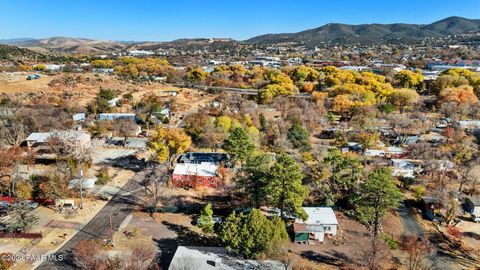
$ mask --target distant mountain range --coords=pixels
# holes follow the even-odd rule
[[[230,41],[230,43],[264,44],[268,45],[289,42],[305,45],[311,47],[323,44],[362,44],[385,43],[407,43],[418,42],[425,38],[440,38],[452,35],[480,32],[480,19],[469,19],[458,17],[448,17],[448,18],[426,25],[396,23],[392,24],[367,24],[355,25],[332,23],[316,28],[294,33],[269,34],[257,36],[244,41]],[[69,53],[102,53],[134,49],[155,50],[169,48],[176,48],[183,49],[192,47],[196,49],[210,45],[209,39],[180,39],[169,42],[160,42],[110,41],[63,37],[53,37],[44,39],[24,38],[8,39],[0,40],[0,44],[12,45],[33,50],[38,52]]]
[[[417,42],[424,38],[430,37],[437,38],[453,35],[470,33],[480,31],[480,19],[475,20],[458,17],[448,17],[448,18],[426,25],[396,23],[394,24],[372,24],[350,25],[346,24],[332,23],[316,28],[295,33],[269,34],[257,36],[247,40],[248,43],[263,44],[275,44],[287,42],[292,42],[301,43],[309,46],[313,46],[325,43],[333,43],[350,44],[354,43],[365,44],[384,42]]]
[[[83,38],[57,37],[53,37],[51,38],[38,39],[28,38],[6,39],[0,40],[0,44],[12,45],[33,50],[38,52],[69,53],[101,53],[115,51],[120,51],[128,47],[128,43],[112,41],[95,40]]]

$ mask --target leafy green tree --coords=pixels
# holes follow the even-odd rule
[[[109,104],[108,101],[116,97],[116,93],[114,90],[101,88],[98,93],[93,104],[90,105],[90,111],[94,112],[95,113],[107,113],[112,111],[112,109]]]
[[[107,89],[101,88],[97,96],[97,98],[101,98],[103,99],[110,100],[116,97],[116,93],[115,91],[110,89]]]
[[[15,204],[12,209],[8,219],[6,223],[6,228],[8,232],[25,232],[31,230],[34,226],[38,224],[38,218],[31,210],[27,204]]]
[[[277,156],[276,161],[270,170],[270,182],[268,188],[270,202],[280,210],[281,217],[284,218],[286,214],[294,214],[305,220],[307,219],[307,215],[303,209],[302,206],[304,200],[308,195],[308,188],[302,185],[303,174],[300,167],[294,159],[290,155],[282,154]]]
[[[376,169],[368,175],[366,181],[362,184],[358,193],[358,196],[355,200],[356,209],[355,210],[356,216],[358,220],[366,225],[372,232],[372,244],[373,258],[376,258],[377,246],[377,237],[380,231],[381,219],[386,214],[388,210],[396,207],[399,203],[401,198],[401,194],[395,183],[395,180],[391,174],[391,171],[387,168],[381,167]]]
[[[135,109],[137,113],[145,123],[147,129],[151,127],[149,126],[154,123],[152,117],[153,115],[158,114],[163,109],[164,105],[164,103],[159,96],[153,94],[143,97],[141,101],[136,104],[135,105]]]
[[[267,129],[268,123],[266,119],[264,114],[262,113],[259,114],[260,129],[261,131],[265,131]]]
[[[273,163],[272,159],[269,155],[265,154],[250,158],[247,162],[245,166],[242,167],[241,176],[238,181],[238,186],[243,194],[244,193],[247,200],[252,207],[258,208],[266,202],[268,193],[268,186],[270,182],[270,169]]]
[[[302,150],[303,151],[310,151],[312,148],[309,139],[309,133],[303,128],[301,124],[297,123],[295,123],[289,130],[287,136],[288,140],[293,144],[294,148],[297,148]]]
[[[224,143],[223,149],[233,156],[233,159],[237,161],[244,162],[253,154],[255,147],[248,135],[243,128],[237,127],[233,131]]]
[[[214,231],[214,226],[213,213],[212,206],[209,202],[201,211],[200,215],[197,222],[197,226],[202,229],[203,233],[213,233]]]
[[[256,258],[263,254],[271,247],[272,243],[276,243],[289,238],[283,221],[276,217],[271,220],[267,219],[258,209],[253,209],[247,214],[242,213],[238,214],[234,212],[229,216],[221,226],[219,235],[220,239],[227,248],[228,249],[244,256],[245,258],[252,259]]]

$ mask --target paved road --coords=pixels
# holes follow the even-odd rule
[[[36,269],[46,270],[53,269],[74,269],[76,268],[73,261],[72,250],[81,240],[102,239],[108,239],[110,235],[109,217],[111,216],[113,230],[115,231],[132,211],[135,205],[136,200],[135,192],[141,190],[141,186],[137,182],[143,173],[137,173],[132,179],[128,181],[124,187],[91,219],[86,225],[56,252],[57,255],[62,254],[66,259],[58,262],[50,261],[45,261],[38,267]]]
[[[424,231],[420,224],[417,222],[415,214],[413,213],[411,209],[407,208],[404,203],[401,203],[397,209],[403,228],[403,233],[404,235],[408,235],[423,236],[424,232]]]

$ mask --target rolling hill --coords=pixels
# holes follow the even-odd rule
[[[365,44],[383,42],[417,42],[426,37],[442,37],[452,35],[462,34],[480,31],[480,20],[474,20],[458,17],[450,17],[427,25],[407,24],[396,23],[394,24],[369,24],[353,25],[334,23],[330,23],[320,27],[295,33],[268,34],[257,36],[247,40],[248,43],[263,44],[273,44],[287,42],[292,42],[301,43],[309,46],[313,46],[325,43],[361,43]]]
[[[37,39],[24,38],[5,40],[0,40],[0,44],[8,44],[41,52],[45,52],[47,51],[55,53],[76,53],[80,54],[85,53],[103,53],[122,50],[126,48],[126,44],[120,42],[110,41],[96,40],[81,38],[57,37],[51,37],[53,38]]]
[[[154,50],[174,48],[180,50],[201,50],[209,48],[217,49],[224,48],[237,44],[277,44],[287,42],[292,42],[312,47],[323,44],[362,44],[385,43],[411,43],[418,42],[425,38],[441,38],[447,36],[480,32],[480,20],[457,17],[450,17],[430,24],[424,25],[399,23],[389,24],[369,24],[353,25],[337,23],[330,23],[316,28],[294,33],[267,34],[254,37],[244,41],[215,42],[211,43],[206,38],[188,39],[180,39],[168,42],[143,41],[139,42],[131,41],[127,42],[96,40],[81,38],[55,37],[42,39],[22,38],[0,40],[0,44],[12,45],[33,50],[37,52],[61,54],[66,53],[81,54],[94,53],[99,54],[138,49],[143,50]]]

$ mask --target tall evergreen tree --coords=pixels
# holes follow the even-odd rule
[[[303,201],[308,195],[308,188],[302,185],[302,180],[304,176],[301,171],[301,168],[293,158],[285,154],[277,155],[277,159],[270,171],[269,198],[270,202],[276,207],[280,209],[281,217],[284,218],[286,214],[294,214],[303,219],[307,219],[307,216],[302,207]]]
[[[241,176],[238,181],[238,185],[241,190],[245,195],[250,205],[258,209],[262,204],[266,202],[268,191],[268,186],[270,182],[270,169],[272,165],[272,160],[270,156],[265,154],[266,155],[261,155],[250,158],[242,169]]]
[[[380,228],[381,218],[385,215],[388,210],[397,206],[401,198],[401,194],[395,183],[395,179],[393,178],[389,169],[381,167],[376,169],[368,175],[366,180],[360,188],[358,198],[355,199],[356,207],[356,214],[359,221],[365,224],[372,232],[372,242],[373,260],[375,260],[377,252],[377,240]]]
[[[336,149],[330,149],[318,168],[315,169],[319,179],[317,179],[323,187],[322,193],[326,199],[326,205],[334,205],[338,200],[347,199],[351,199],[359,182],[363,177],[363,168],[360,162],[357,158],[342,154],[340,150]]]
[[[245,162],[252,154],[255,148],[254,144],[253,144],[248,135],[242,127],[236,127],[224,143],[223,148],[225,150],[232,155],[235,161]]]

